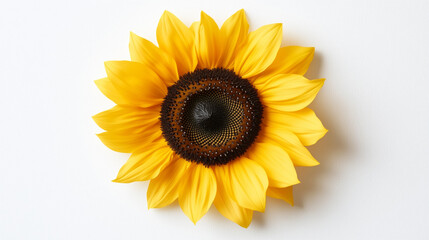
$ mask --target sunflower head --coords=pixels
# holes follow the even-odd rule
[[[188,27],[166,10],[162,16],[156,31],[158,46],[132,33],[130,39],[130,49],[131,61],[112,61],[105,64],[107,77],[96,81],[97,88],[117,105],[93,117],[95,122],[106,131],[98,135],[104,144],[113,150],[132,154],[120,170],[115,182],[125,183],[150,180],[147,196],[148,208],[158,208],[166,206],[177,200],[185,214],[195,223],[205,214],[213,203],[222,215],[243,227],[247,227],[251,222],[253,210],[264,212],[266,195],[283,200],[293,205],[292,186],[299,183],[294,166],[314,166],[319,164],[305,147],[316,143],[327,131],[311,109],[307,108],[323,85],[324,79],[310,80],[303,77],[313,57],[314,48],[292,46],[280,48],[282,37],[282,24],[273,24],[264,26],[250,33],[244,11],[240,10],[225,21],[220,28],[212,18],[202,11],[200,20]]]

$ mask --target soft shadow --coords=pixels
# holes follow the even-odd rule
[[[298,176],[301,182],[294,189],[294,202],[295,204],[293,208],[283,201],[275,199],[267,198],[267,211],[284,212],[285,214],[295,210],[304,211],[306,199],[310,199],[316,197],[322,197],[328,186],[323,186],[323,179],[329,177],[334,174],[332,169],[339,157],[349,154],[352,150],[346,138],[346,133],[341,129],[348,129],[344,126],[348,123],[341,120],[341,115],[337,113],[341,109],[345,109],[346,107],[341,99],[336,99],[335,95],[329,94],[329,85],[335,84],[336,79],[330,79],[329,76],[323,76],[322,70],[323,66],[323,58],[321,54],[316,52],[312,63],[306,75],[308,79],[326,78],[327,80],[320,93],[309,107],[314,110],[328,131],[326,135],[314,145],[308,147],[313,156],[320,162],[320,165],[313,167],[297,167]],[[252,224],[253,227],[262,228],[266,225],[266,219],[267,215],[259,212],[254,212]]]
[[[251,226],[258,228],[262,228],[266,225],[266,221],[265,218],[266,218],[265,214],[260,212],[254,211],[253,210],[253,215],[252,219]]]
[[[324,78],[324,76],[320,76],[320,74],[323,64],[323,59],[320,53],[317,53],[317,49],[316,52],[314,55],[313,59],[309,68],[306,74],[304,75],[309,79],[315,79]]]
[[[298,167],[297,170],[301,183],[294,188],[294,194],[295,206],[299,208],[304,208],[303,200],[313,197],[310,195],[320,195],[324,188],[320,183],[321,179],[332,173],[332,167],[336,164],[334,159],[340,159],[335,155],[343,155],[351,152],[351,147],[347,143],[346,134],[340,130],[348,128],[341,126],[348,123],[341,120],[341,114],[338,113],[340,109],[346,109],[346,107],[341,105],[345,103],[340,99],[336,99],[334,94],[329,94],[329,86],[335,83],[336,79],[330,79],[329,76],[322,76],[321,72],[323,65],[323,59],[321,54],[316,52],[312,63],[306,75],[305,76],[309,79],[327,78],[324,86],[315,100],[309,107],[313,109],[328,131],[326,135],[314,145],[308,147],[313,156],[321,163],[318,166],[309,168],[305,167]]]

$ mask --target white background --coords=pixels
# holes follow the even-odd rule
[[[230,0],[177,2],[173,1],[43,1],[1,1],[0,9],[0,239],[273,239],[429,239],[429,95],[429,1],[385,1],[361,0],[353,1],[285,0],[237,1]],[[129,155],[112,152],[100,142],[94,134],[102,131],[92,121],[91,116],[114,105],[96,89],[93,80],[105,77],[103,61],[128,59],[128,37],[131,30],[153,42],[157,23],[164,10],[168,9],[189,25],[199,18],[200,10],[204,10],[220,24],[241,7],[245,9],[252,30],[266,24],[277,22],[284,23],[284,45],[316,46],[316,55],[308,74],[309,78],[327,78],[326,82],[312,106],[330,132],[310,150],[322,165],[312,168],[298,169],[301,184],[296,187],[295,196],[296,206],[292,207],[278,200],[268,199],[266,213],[256,213],[249,229],[244,229],[224,218],[212,207],[196,226],[182,213],[177,203],[163,209],[147,210],[146,199],[147,183],[119,184],[110,182]]]

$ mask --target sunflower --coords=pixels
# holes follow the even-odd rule
[[[195,224],[209,209],[213,203],[222,215],[243,227],[250,225],[253,210],[264,212],[267,196],[284,200],[293,206],[292,186],[299,183],[294,166],[314,166],[319,164],[305,147],[316,143],[327,131],[312,110],[307,107],[313,100],[324,83],[324,79],[310,80],[303,77],[313,57],[314,48],[293,46],[280,47],[282,39],[282,24],[265,25],[250,33],[244,11],[240,10],[226,20],[220,29],[212,18],[202,11],[200,20],[188,27],[170,12],[164,11],[156,31],[158,46],[132,33],[129,44],[131,61],[110,61],[105,63],[107,78],[96,80],[96,84],[103,94],[116,104],[113,108],[95,115],[94,120],[105,132],[97,135],[105,145],[115,151],[132,154],[120,170],[114,182],[125,183],[150,180],[147,195],[148,208],[161,208],[178,200],[183,211]]]

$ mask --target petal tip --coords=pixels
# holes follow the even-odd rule
[[[100,115],[103,113],[99,113],[95,115],[94,115],[91,117],[95,123],[99,126],[100,126],[99,121],[100,123],[100,117],[101,119]],[[96,134],[97,136],[98,138],[98,134]]]
[[[309,54],[308,54],[312,61],[315,51],[315,47],[309,47],[307,48],[309,52]]]
[[[107,71],[111,69],[115,63],[115,61],[105,61],[104,64],[104,66],[106,70]]]
[[[203,11],[201,11],[200,16],[200,22],[203,23],[207,21],[207,20],[211,18],[210,16]],[[200,26],[202,25],[204,24],[200,24]]]
[[[273,24],[272,25],[273,29],[279,30],[282,29],[283,25],[283,23],[275,23]]]
[[[94,82],[97,88],[102,92],[103,86],[102,82],[107,80],[109,78],[102,78],[100,79],[94,80]]]
[[[154,208],[152,204],[149,202],[147,202],[147,206],[148,210],[149,210],[153,208]]]
[[[138,35],[131,31],[130,32],[130,44],[137,40],[139,38],[140,38]]]
[[[117,178],[112,180],[112,182],[119,183],[130,183],[133,181],[128,181],[126,180],[122,177],[117,177]]]
[[[240,224],[240,226],[247,229],[249,227],[250,223],[245,223],[247,224]]]
[[[237,222],[235,223],[242,227],[244,228],[248,228],[251,223],[252,218],[249,219],[251,220],[245,220]]]
[[[261,202],[257,203],[254,205],[254,209],[253,210],[263,213],[265,212],[266,204],[266,192],[263,199]]]
[[[319,139],[319,140],[325,136],[328,132],[329,130],[325,128],[323,128],[322,132],[321,130],[322,133]]]
[[[231,17],[235,17],[239,19],[245,19],[246,15],[245,17],[245,11],[243,8],[239,10],[234,13]]]
[[[320,165],[320,161],[319,163],[316,159],[313,164],[310,166],[316,166]]]
[[[307,80],[314,83],[315,85],[315,89],[320,89],[324,84],[326,79],[324,78],[320,78],[322,79]]]
[[[200,220],[201,216],[200,218],[193,216],[188,216],[190,220],[191,220],[194,225],[195,227],[196,225],[196,223]]]
[[[164,18],[170,19],[172,18],[176,18],[176,16],[171,12],[167,10],[164,10],[163,15],[162,13],[161,19]]]

